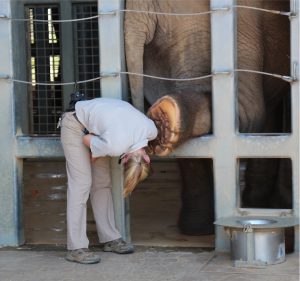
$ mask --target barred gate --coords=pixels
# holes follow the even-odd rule
[[[287,135],[249,135],[237,133],[235,126],[235,75],[229,75],[224,73],[231,72],[236,68],[235,53],[236,38],[235,17],[234,9],[221,9],[217,12],[211,14],[212,50],[213,90],[213,120],[214,135],[191,140],[179,148],[173,153],[171,157],[210,158],[214,161],[215,202],[216,218],[244,215],[299,216],[300,151],[299,146],[300,125],[299,100],[300,88],[299,81],[300,41],[299,1],[291,0],[291,10],[295,15],[291,20],[291,65],[292,75],[299,80],[291,84],[292,114],[292,133]],[[10,0],[0,1],[0,34],[0,44],[1,48],[0,59],[0,85],[1,89],[0,102],[0,110],[1,114],[0,125],[2,132],[0,136],[0,148],[1,152],[0,165],[0,245],[19,245],[24,241],[21,202],[22,162],[24,158],[45,158],[62,157],[63,155],[58,136],[31,136],[27,134],[30,130],[21,118],[26,115],[23,111],[16,118],[16,113],[27,102],[22,95],[27,87],[8,81],[12,77],[19,77],[23,80],[28,80],[25,74],[24,67],[20,62],[24,62],[25,50],[14,51],[18,41],[23,35],[14,22],[5,19],[5,17],[23,18],[22,13],[17,12],[24,3],[16,3]],[[289,210],[259,209],[246,209],[240,207],[237,192],[237,167],[240,159],[253,157],[276,158],[288,158],[292,160],[293,176],[293,209]],[[100,68],[102,77],[101,82],[102,96],[113,97],[123,99],[126,95],[126,81],[119,75],[115,76],[110,74],[124,71],[125,67],[123,44],[123,13],[110,13],[124,8],[124,1],[118,0],[103,1],[98,0],[98,13],[107,13],[99,18]],[[112,159],[113,181],[113,193],[115,204],[117,224],[124,237],[130,238],[129,225],[129,217],[126,207],[126,202],[122,197],[122,172],[117,163],[116,159]],[[222,227],[217,227],[216,238],[216,250],[229,250],[229,240]],[[226,8],[234,5],[236,0],[211,0],[211,9]],[[65,1],[52,1],[59,4],[66,17],[71,18],[72,13]],[[65,80],[72,81],[76,79],[65,69],[63,73]],[[299,251],[299,228],[295,226],[296,240],[295,248]],[[63,90],[66,94],[72,90],[72,86],[63,84]],[[68,25],[63,25],[62,30],[68,35]],[[68,67],[74,67],[71,58],[67,63]],[[61,40],[70,40],[65,37]],[[76,12],[81,13],[80,8]],[[68,98],[64,97],[65,103]]]

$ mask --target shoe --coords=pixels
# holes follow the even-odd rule
[[[134,252],[134,248],[133,245],[127,243],[121,238],[105,243],[104,246],[103,251],[106,252],[112,252],[120,254],[127,254],[132,253]]]
[[[81,248],[81,249],[72,250],[68,251],[66,258],[66,260],[83,264],[92,264],[99,263],[100,261],[100,256],[85,248]]]

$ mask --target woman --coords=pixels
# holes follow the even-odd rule
[[[109,157],[119,157],[125,171],[125,183],[124,196],[130,194],[138,183],[147,177],[150,167],[150,159],[145,150],[149,141],[156,138],[157,132],[154,122],[125,101],[106,98],[97,98],[90,100],[84,100],[81,96],[71,100],[71,110],[63,115],[61,126],[61,139],[66,159],[66,164],[68,179],[67,204],[67,246],[68,250],[67,260],[82,263],[96,263],[100,261],[100,257],[88,250],[89,241],[86,235],[86,203],[90,195],[99,241],[104,244],[103,250],[122,254],[134,252],[133,246],[122,240],[120,234],[115,225],[113,206],[111,194],[111,181]]]

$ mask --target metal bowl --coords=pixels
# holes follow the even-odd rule
[[[268,219],[245,219],[241,220],[237,220],[237,224],[238,223],[242,225],[266,225],[273,224],[277,222],[276,220]]]

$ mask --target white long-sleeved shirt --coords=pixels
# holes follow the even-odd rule
[[[118,99],[102,98],[97,98],[90,100],[77,102],[75,106],[76,116],[89,132],[96,135],[92,137],[90,146],[93,157],[112,156],[119,156],[124,153],[132,152],[148,145],[148,141],[155,139],[157,135],[157,129],[153,121],[139,111],[127,102]]]

